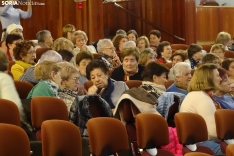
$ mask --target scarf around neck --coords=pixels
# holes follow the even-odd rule
[[[191,63],[191,69],[195,69],[197,66],[199,62],[195,61],[193,58],[189,58],[189,59]]]
[[[130,76],[132,76],[136,74],[137,72],[138,74],[138,70],[139,70],[137,65],[137,67],[135,71],[131,72],[127,72],[123,66],[122,65],[124,72],[125,76],[124,74],[124,81],[126,81],[130,80]]]
[[[55,97],[58,97],[58,93],[59,87],[56,83],[51,80],[42,80],[40,81],[44,81],[49,87],[53,93]]]
[[[103,89],[99,89],[97,92],[98,95],[99,93],[101,97],[110,105],[111,109],[115,108],[115,106],[112,101],[111,99],[111,95],[114,90],[114,84],[110,78],[108,78],[108,84],[107,86],[101,94],[101,90]]]

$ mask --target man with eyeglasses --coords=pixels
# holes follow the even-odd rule
[[[106,62],[106,63],[109,68],[109,69],[113,69],[119,67],[121,64],[121,62],[118,56],[115,51],[116,50],[111,40],[109,39],[103,39],[99,40],[99,41],[97,45],[97,48],[98,52],[102,55],[101,59],[105,62]]]

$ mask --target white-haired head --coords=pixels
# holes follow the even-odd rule
[[[42,54],[38,63],[41,63],[45,61],[60,62],[62,62],[62,56],[57,52],[53,50],[48,50],[48,51]]]
[[[100,53],[102,53],[103,50],[106,46],[106,44],[111,43],[109,44],[113,45],[112,41],[109,39],[100,39],[97,44],[97,51]]]
[[[123,48],[135,48],[136,47],[136,43],[133,41],[128,41],[124,43]]]
[[[178,62],[178,64],[177,62],[173,68],[173,76],[175,81],[176,77],[181,76],[182,76],[184,71],[186,70],[184,69],[188,69],[191,70],[191,68],[189,64],[185,62]]]

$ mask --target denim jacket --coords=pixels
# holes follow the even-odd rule
[[[158,105],[156,109],[166,120],[168,116],[168,112],[171,105],[172,106],[175,102],[174,99],[176,95],[179,99],[179,108],[181,104],[186,95],[180,93],[172,92],[165,92],[159,96],[158,101]]]

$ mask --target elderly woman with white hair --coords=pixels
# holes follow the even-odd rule
[[[79,52],[84,51],[88,51],[92,53],[97,53],[95,47],[91,45],[89,45],[87,46],[88,37],[87,36],[85,32],[80,30],[74,32],[72,40],[74,45],[75,45],[74,51],[72,52],[74,52],[74,56],[76,56]]]
[[[166,92],[175,92],[187,95],[188,93],[187,88],[192,76],[191,75],[191,68],[189,64],[185,62],[180,62],[176,64],[173,69],[174,83],[168,88]]]
[[[135,48],[136,46],[136,42],[130,40],[130,41],[125,42],[123,46],[123,50],[125,48]]]
[[[45,61],[60,62],[62,62],[62,56],[58,53],[56,51],[50,50],[46,52],[42,54],[42,55],[39,61],[38,60],[38,64],[39,64]],[[28,68],[25,72],[19,79],[21,81],[25,81],[30,83],[34,85],[36,85],[38,82],[39,81],[35,78],[34,73],[35,66],[32,66]]]
[[[106,63],[109,69],[113,69],[119,67],[121,64],[121,62],[118,56],[115,51],[115,48],[111,40],[109,39],[103,39],[99,40],[99,41],[97,45],[97,48],[98,52],[102,55],[101,59]]]

